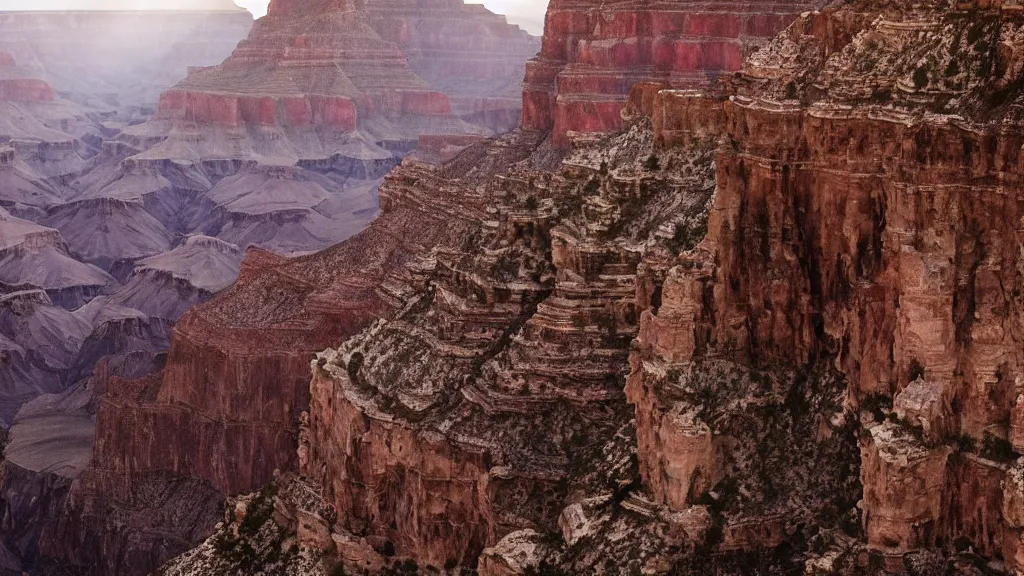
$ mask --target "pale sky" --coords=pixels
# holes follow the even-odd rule
[[[230,0],[0,0],[0,10],[121,10],[154,9],[202,9],[224,4]],[[547,0],[466,0],[472,3],[482,3],[495,12],[507,15],[510,22],[519,25],[534,34],[539,35],[543,32],[543,23]],[[269,0],[234,0],[238,5],[247,8],[257,16],[265,14]]]

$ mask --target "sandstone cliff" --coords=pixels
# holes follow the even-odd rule
[[[679,88],[706,86],[710,80],[740,69],[746,55],[789,23],[799,13],[819,5],[817,1],[786,1],[667,2],[654,4],[624,1],[598,4],[585,0],[554,0],[548,6],[543,46],[540,54],[529,62],[523,94],[524,128],[552,131],[555,145],[565,146],[574,134],[601,133],[622,128],[620,113],[633,85],[640,82],[655,81]]]
[[[145,384],[112,387],[98,403],[95,463],[75,479],[64,513],[41,532],[42,565],[49,571],[72,566],[100,573],[145,573],[206,535],[219,502],[211,494],[245,492],[264,485],[276,469],[295,470],[298,414],[309,407],[308,360],[312,353],[334,344],[388,311],[393,304],[373,291],[386,274],[442,236],[452,236],[450,213],[410,207],[380,216],[378,230],[357,234],[376,214],[379,179],[425,136],[423,154],[447,157],[482,137],[518,124],[521,99],[510,97],[539,41],[481,7],[450,1],[374,3],[278,1],[221,65],[191,68],[186,78],[165,93],[153,119],[118,131],[104,130],[101,144],[70,188],[69,201],[48,210],[45,223],[60,230],[79,257],[104,269],[124,285],[93,303],[93,308],[142,310],[153,318],[174,321],[191,305],[207,299],[235,279],[215,268],[238,270],[242,252],[247,254],[237,286],[179,321],[164,373]],[[349,239],[343,247],[290,261],[270,253],[306,254]],[[164,529],[156,529],[177,505],[189,513]],[[162,485],[166,490],[150,510],[138,504]]]
[[[750,366],[814,366],[824,362],[843,376],[846,408],[861,410],[859,430],[864,542],[888,570],[912,570],[935,549],[973,551],[1015,570],[1018,544],[1012,501],[1012,432],[1019,349],[1017,341],[1020,226],[1015,178],[1017,105],[1015,32],[1020,25],[1016,9],[985,4],[950,9],[943,2],[911,7],[861,1],[805,16],[751,59],[735,84],[736,95],[722,105],[720,130],[727,143],[716,156],[717,188],[706,238],[695,251],[651,284],[661,302],[643,314],[627,392],[637,407],[640,465],[645,481],[657,500],[682,510],[696,503],[695,483],[731,478],[736,472],[723,450],[735,435],[707,418],[706,403],[687,396],[686,372],[723,356]],[[854,560],[849,553],[828,559],[837,567]],[[841,414],[824,412],[817,417],[834,422]],[[675,457],[668,446],[684,447]]]
[[[379,193],[382,213],[369,229],[320,254],[287,261],[253,249],[234,288],[185,315],[178,325],[164,376],[102,400],[95,465],[72,489],[68,518],[105,510],[131,510],[145,482],[201,484],[228,494],[252,490],[271,480],[273,469],[303,469],[324,485],[324,495],[339,511],[339,534],[356,532],[369,548],[391,549],[430,564],[473,566],[486,548],[492,565],[511,545],[533,546],[525,530],[597,533],[610,542],[618,532],[641,533],[651,521],[662,528],[644,549],[699,540],[712,523],[706,510],[681,515],[633,491],[640,469],[632,463],[634,425],[623,392],[629,346],[644,306],[633,283],[648,249],[674,254],[702,237],[716,134],[713,125],[697,138],[703,144],[655,154],[665,119],[655,119],[656,132],[646,123],[561,165],[542,132],[529,130],[471,148],[440,169],[411,161],[389,176]],[[344,3],[323,3],[331,15],[309,38],[286,31],[302,5],[282,1],[224,66],[195,72],[168,101],[161,122],[182,128],[133,160],[133,166],[164,170],[160,155],[182,154],[207,174],[239,171],[237,163],[201,160],[216,141],[190,137],[189,118],[228,132],[244,125],[283,131],[336,118],[303,98],[300,117],[288,118],[283,93],[272,95],[264,108],[241,105],[249,89],[227,84],[235,67],[291,81],[296,72],[277,65],[282,50],[315,68],[317,48],[327,57],[341,43],[380,36],[412,51],[431,44],[414,33],[396,38],[377,22],[385,14],[408,14],[407,5],[361,15]],[[167,553],[146,536],[147,520],[123,521],[116,512],[90,526],[68,519],[43,534],[44,555],[78,565],[140,549]],[[351,101],[352,123],[333,128],[356,133],[367,112],[385,111],[369,127],[378,130],[394,113],[435,122],[434,109],[390,96],[385,86],[371,84],[357,67],[329,73],[337,82],[323,91]],[[564,560],[566,566],[615,565],[625,549],[609,545]],[[409,56],[409,68],[394,63],[384,68],[403,94],[434,93],[409,75],[418,58]],[[370,331],[326,357],[313,389],[308,388],[308,355],[371,327]],[[793,18],[791,7],[765,9],[762,36]],[[132,148],[164,136],[151,126],[124,134],[119,143]],[[313,399],[307,444],[295,455],[298,416]],[[609,463],[590,471],[576,455],[577,449]],[[686,85],[704,84],[720,67],[708,61],[708,75],[694,74]],[[376,449],[355,450],[340,436],[361,438]],[[200,525],[188,522],[177,533],[193,542]],[[628,495],[629,520],[612,520]],[[836,434],[835,452],[849,448],[849,435]],[[629,566],[659,562],[638,551]],[[224,193],[224,205],[246,204],[242,197]],[[184,455],[183,444],[200,446],[195,457]],[[829,456],[809,450],[809,462]],[[286,42],[267,33],[281,29]],[[796,376],[777,385],[784,392]],[[745,38],[725,43],[745,47]]]
[[[906,3],[860,0],[810,12],[747,58],[741,72],[702,92],[670,89],[671,82],[634,85],[622,134],[578,147],[560,161],[523,132],[472,147],[440,169],[408,162],[390,175],[380,192],[385,210],[446,210],[463,216],[428,250],[413,253],[376,290],[394,311],[312,362],[311,405],[298,450],[299,468],[330,507],[303,505],[306,522],[273,524],[295,534],[297,550],[322,556],[318,574],[339,563],[349,570],[402,574],[410,562],[440,571],[472,566],[484,574],[873,574],[1016,573],[1021,570],[1020,351],[1022,258],[1019,172],[1021,11],[1015,2]],[[421,202],[426,190],[445,190],[441,201]]]

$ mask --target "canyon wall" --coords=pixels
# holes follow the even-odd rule
[[[739,70],[748,54],[787,25],[799,14],[821,3],[812,1],[758,1],[643,4],[625,1],[597,5],[585,0],[555,0],[548,5],[544,41],[540,54],[529,62],[523,93],[524,129],[552,130],[555,145],[565,146],[573,135],[614,131],[622,127],[620,113],[634,84],[641,82],[662,82],[677,88],[705,86],[713,79]]]
[[[649,297],[657,290],[658,302],[643,313],[627,393],[636,405],[641,472],[655,499],[681,511],[699,503],[701,490],[735,474],[725,452],[732,434],[707,418],[706,404],[693,398],[688,373],[720,357],[757,367],[829,365],[843,374],[846,405],[860,408],[860,478],[863,488],[863,541],[889,571],[909,569],[928,549],[961,550],[965,546],[1018,570],[1019,527],[1016,515],[1014,426],[1020,369],[1021,197],[1017,90],[1012,82],[1019,60],[1008,39],[1021,24],[1017,12],[990,5],[959,13],[936,6],[885,10],[866,2],[805,16],[751,60],[717,117],[725,142],[716,155],[717,189],[706,236],[697,249],[639,289]],[[693,97],[684,118],[716,104]],[[672,105],[666,93],[656,105]]]
[[[1020,409],[1022,229],[1020,170],[1020,12],[1010,5],[929,3],[911,6],[865,0],[807,14],[747,59],[743,71],[706,91],[672,89],[669,82],[637,84],[623,115],[627,131],[577,148],[558,163],[528,147],[523,160],[495,173],[486,170],[488,154],[525,145],[526,132],[475,146],[439,170],[408,162],[389,177],[381,196],[393,208],[433,188],[433,172],[462,192],[466,207],[486,197],[487,217],[467,224],[462,243],[443,244],[411,261],[403,280],[385,283],[387,293],[402,296],[396,313],[314,360],[310,411],[298,452],[301,469],[334,508],[321,517],[330,537],[305,543],[351,568],[387,565],[393,555],[435,567],[472,566],[491,576],[539,571],[675,574],[726,573],[963,573],[1021,569]]]
[[[405,116],[449,117],[453,110],[449,97],[458,97],[458,115],[500,131],[513,127],[517,115],[513,104],[501,101],[522,75],[523,62],[537,50],[537,40],[487,10],[452,1],[428,3],[315,3],[301,7],[278,3],[255,26],[251,36],[239,45],[233,56],[217,67],[193,71],[186,80],[162,96],[158,117],[233,126],[245,124],[294,126],[323,125],[350,132],[377,116],[396,120]],[[457,125],[445,126],[434,121],[434,129],[459,133]]]
[[[308,364],[312,354],[354,333],[377,317],[388,314],[395,304],[377,291],[386,271],[400,269],[411,253],[420,253],[450,233],[452,214],[433,210],[427,197],[417,203],[392,210],[386,202],[374,226],[337,247],[306,257],[288,260],[264,251],[251,250],[243,263],[237,284],[186,314],[176,325],[166,369],[147,383],[103,396],[99,409],[94,464],[74,483],[63,518],[43,533],[40,546],[44,561],[54,568],[71,565],[100,574],[147,571],[187,548],[211,529],[220,499],[194,500],[187,489],[172,490],[172,486],[192,486],[203,495],[246,492],[272,481],[274,469],[295,470],[299,414],[309,406]],[[139,496],[165,485],[166,505],[198,510],[193,522],[173,525],[174,538],[145,536],[164,520],[159,510],[139,509]],[[129,553],[149,559],[142,563],[125,564],[122,558]]]
[[[282,512],[258,517],[267,530],[293,531],[297,548],[320,559],[310,570],[379,568],[399,562],[501,575],[537,572],[695,574],[709,570],[804,574],[966,571],[968,563],[1021,567],[1020,379],[1021,189],[1020,12],[994,3],[898,3],[864,0],[799,15],[797,5],[692,11],[552,5],[543,55],[529,66],[523,130],[471,146],[440,167],[409,159],[387,176],[379,191],[382,214],[368,229],[328,251],[290,260],[251,250],[235,287],[188,313],[178,326],[165,373],[104,398],[96,461],[71,489],[71,519],[84,509],[131,509],[146,479],[187,482],[227,494],[271,485],[258,495],[232,500],[226,522],[212,538],[165,569],[180,574],[199,556],[206,571],[244,567],[257,536],[242,518],[273,503]],[[80,564],[132,548],[157,559],[195,539],[216,514],[204,503],[205,514],[165,548],[135,545],[153,524],[104,525],[102,534],[69,520],[43,536],[46,555]],[[577,132],[602,132],[625,129],[559,153],[542,142],[548,129],[557,148]],[[194,459],[161,429],[182,429],[209,459]],[[637,66],[644,74],[623,85],[615,67]],[[301,5],[278,0],[271,14],[282,19]],[[792,25],[754,51],[753,41],[790,21]],[[302,474],[297,487],[274,469]],[[293,489],[313,494],[296,504]]]
[[[393,218],[394,231],[371,234],[345,248],[300,264],[270,253],[309,254],[357,234],[377,213],[376,183],[426,134],[431,154],[450,156],[471,142],[518,123],[520,102],[507,96],[540,42],[485,9],[449,2],[376,8],[372,16],[352,3],[304,3],[285,17],[277,6],[228,57],[253,26],[249,14],[241,9],[158,13],[0,13],[0,152],[0,224],[4,230],[0,292],[4,299],[0,417],[23,446],[0,481],[2,566],[46,573],[78,568],[94,574],[144,574],[208,535],[225,494],[252,490],[271,480],[275,469],[296,469],[298,416],[309,405],[308,361],[313,352],[334,344],[390,308],[371,288],[403,259],[408,245],[443,233],[440,218],[407,211]],[[114,383],[95,384],[98,358],[111,354],[131,365],[170,350],[162,375],[137,383],[147,370],[113,370]],[[67,440],[74,450],[53,453],[69,462],[62,468],[23,456]],[[241,284],[206,312],[182,317],[186,310],[230,286],[238,274]],[[450,85],[433,86],[418,75],[459,68],[466,72]],[[416,29],[417,36],[383,39],[369,21],[382,30]],[[42,394],[47,407],[42,416],[18,408]],[[234,297],[266,307],[253,316]]]

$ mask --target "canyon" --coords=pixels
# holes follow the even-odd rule
[[[1017,574],[1024,570],[1024,449],[1021,366],[1024,198],[1020,182],[1024,10],[1014,0],[663,3],[552,1],[540,45],[480,8],[443,0],[364,5],[346,0],[273,0],[268,14],[222,64],[196,68],[161,96],[151,118],[106,135],[80,204],[47,208],[60,180],[38,176],[78,162],[64,147],[25,157],[15,145],[5,155],[16,200],[2,205],[0,257],[20,277],[44,264],[63,273],[4,282],[0,333],[0,352],[16,383],[3,473],[2,562],[44,574],[476,574],[487,576],[554,574]],[[0,60],[13,102],[71,106],[13,58]],[[71,233],[96,220],[115,230],[104,243]],[[40,135],[54,124],[17,124]],[[457,30],[476,42],[448,42]]]
[[[313,278],[310,295],[280,294],[272,301],[294,307],[281,331],[314,310],[325,320],[329,302],[342,302],[352,324],[310,362],[309,411],[298,416],[297,470],[285,467],[259,492],[230,498],[216,534],[163,568],[161,574],[214,574],[252,565],[263,573],[450,574],[1016,574],[1021,568],[1020,352],[1022,257],[1019,171],[1022,13],[1016,2],[856,1],[780,9],[779,34],[711,65],[703,84],[656,73],[609,92],[608,124],[573,125],[574,80],[530,80],[544,54],[528,66],[522,130],[472,146],[438,166],[410,159],[384,177],[380,218],[354,239],[305,260],[273,263],[191,314],[198,318],[268,307],[259,286],[270,277]],[[560,3],[551,4],[543,50],[577,49],[619,17],[651,22],[646,8],[626,5],[563,35]],[[331,258],[373,258],[373,280],[331,279]]]
[[[204,325],[181,316],[256,269],[335,244],[362,230],[377,215],[377,187],[383,175],[425,139],[424,154],[449,154],[518,123],[522,103],[511,97],[540,41],[483,8],[455,2],[405,3],[372,7],[336,2],[273,3],[271,14],[254,25],[249,13],[224,0],[199,12],[0,12],[0,267],[0,419],[7,444],[0,476],[0,572],[15,574],[82,570],[98,574],[145,574],[208,535],[225,494],[261,486],[289,457],[274,457],[247,472],[227,463],[239,441],[250,442],[253,453],[295,454],[293,414],[309,405],[301,392],[273,411],[282,394],[269,385],[248,416],[229,403],[202,415],[175,399],[173,407],[133,414],[134,402],[157,400],[161,378],[194,379],[167,358],[188,352],[175,334],[192,333],[201,348]],[[161,448],[140,465],[148,471],[140,476],[104,462],[129,436],[165,432],[167,445],[188,442],[181,431],[195,430],[199,460],[183,461]],[[164,473],[178,466],[206,468],[219,461],[223,483],[211,484],[202,472]],[[301,351],[279,360],[278,374],[299,373],[308,364]],[[236,357],[219,377],[274,377],[249,371]],[[323,348],[336,328],[325,322],[313,348]],[[253,345],[253,331],[241,341]],[[288,281],[274,291],[296,287]]]

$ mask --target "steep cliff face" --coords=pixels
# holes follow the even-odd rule
[[[247,252],[235,286],[179,319],[164,372],[155,380],[122,393],[107,393],[98,404],[95,462],[72,485],[65,520],[48,524],[39,541],[44,566],[72,568],[100,573],[145,573],[204,537],[218,511],[212,493],[235,494],[259,488],[272,479],[274,470],[295,470],[299,414],[309,407],[308,364],[311,355],[346,338],[393,309],[397,299],[376,290],[387,274],[440,239],[456,236],[466,217],[422,194],[400,207],[381,196],[382,211],[373,229],[357,234],[376,214],[378,180],[426,135],[421,155],[450,156],[483,136],[518,123],[519,100],[508,99],[509,87],[521,79],[525,59],[537,49],[538,41],[484,9],[451,2],[404,3],[276,2],[229,59],[217,66],[196,69],[164,95],[153,121],[124,130],[105,144],[96,169],[81,180],[81,201],[52,215],[70,222],[83,211],[109,206],[109,242],[89,241],[101,262],[126,284],[106,301],[111,306],[133,306],[171,320],[213,292],[200,277],[225,261],[238,262],[223,250],[228,242]],[[150,246],[153,240],[184,233],[210,236],[201,244]],[[166,523],[162,537],[151,531],[166,520],[160,510],[177,507],[194,511],[182,524]],[[139,496],[160,486],[167,487],[155,510],[138,509]],[[341,246],[290,261],[268,252],[308,253],[347,239]],[[194,500],[183,487],[194,487],[202,497]]]
[[[584,0],[556,0],[548,5],[542,51],[528,65],[523,97],[525,129],[552,130],[554,143],[564,147],[575,133],[598,133],[619,130],[622,126],[620,113],[634,84],[656,80],[678,88],[705,86],[710,79],[739,70],[745,57],[757,46],[785,27],[800,12],[814,8],[822,2],[806,1],[663,3],[656,5],[632,2],[617,2],[598,5]]]
[[[643,314],[628,392],[637,406],[640,467],[656,499],[682,510],[696,503],[695,483],[705,482],[708,469],[725,478],[735,475],[720,448],[733,436],[706,419],[679,418],[707,405],[667,391],[687,388],[672,370],[690,370],[722,355],[750,366],[812,366],[826,361],[845,378],[845,404],[862,409],[860,437],[863,526],[868,549],[881,555],[890,571],[912,565],[924,550],[965,545],[1016,570],[1019,535],[1008,490],[1015,460],[1012,420],[1017,405],[1021,271],[1017,116],[1017,11],[996,6],[961,6],[961,12],[939,4],[911,8],[864,2],[805,16],[749,61],[732,99],[722,105],[721,130],[728,143],[716,154],[717,188],[706,240],[653,284],[661,301]]]
[[[143,564],[123,565],[120,551],[132,550],[150,559],[149,570],[195,543],[211,529],[220,500],[213,497],[198,503],[186,489],[166,491],[166,505],[206,510],[187,524],[167,524],[161,530],[174,530],[175,538],[145,536],[163,518],[158,511],[139,506],[137,499],[146,486],[206,486],[200,493],[242,493],[271,481],[274,469],[295,470],[299,413],[309,406],[308,363],[312,354],[357,331],[392,308],[392,302],[377,291],[386,270],[397,270],[410,256],[450,235],[453,216],[422,195],[417,202],[392,209],[388,203],[374,225],[336,248],[290,261],[259,250],[250,251],[242,266],[238,282],[206,304],[189,311],[176,326],[166,370],[156,379],[131,394],[105,395],[99,410],[95,465],[74,484],[66,520],[42,536],[41,551],[57,565],[75,564],[102,573],[135,573]],[[96,521],[74,522],[83,515]]]
[[[647,85],[636,86],[626,119],[646,115],[625,134],[579,149],[553,172],[543,171],[543,150],[496,174],[466,169],[491,151],[518,144],[511,138],[473,148],[439,171],[469,206],[482,194],[490,211],[480,222],[466,221],[462,244],[440,245],[411,262],[404,280],[384,285],[403,302],[392,319],[380,322],[314,361],[309,422],[298,454],[303,472],[322,486],[332,540],[321,548],[349,567],[373,567],[381,558],[352,552],[351,542],[434,566],[475,565],[485,574],[525,574],[528,568],[690,574],[712,567],[730,573],[932,573],[1020,567],[1019,411],[1021,224],[1019,189],[1019,11],[996,5],[900,5],[864,1],[807,14],[750,58],[741,74],[718,87],[729,99]],[[427,169],[410,163],[394,173],[383,190],[389,206],[402,205],[426,180]]]
[[[365,6],[360,3],[316,2],[300,6],[278,2],[257,22],[250,37],[220,66],[192,72],[186,80],[162,96],[158,118],[176,118],[230,127],[244,124],[298,128],[313,125],[329,126],[348,133],[360,128],[377,133],[386,126],[373,127],[372,119],[402,120],[389,126],[394,136],[411,131],[466,132],[466,128],[449,119],[453,110],[448,95],[476,96],[479,102],[464,102],[462,113],[468,116],[486,104],[484,97],[505,97],[521,75],[523,61],[536,50],[536,40],[488,11],[465,6],[460,2],[438,2],[428,3],[375,3]],[[503,130],[513,126],[506,121],[493,127]]]
[[[280,500],[281,516],[246,525],[247,504],[236,507],[218,536],[166,567],[167,573],[212,573],[238,563],[234,550],[257,545],[280,565],[316,574],[339,562],[349,570],[400,571],[408,561],[438,569],[476,569],[490,576],[550,571],[617,574],[778,573],[936,573],[1020,566],[1022,514],[1019,414],[1021,219],[1019,208],[1020,11],[1002,5],[921,3],[910,6],[865,0],[807,13],[749,57],[741,72],[704,91],[681,91],[671,74],[655,74],[613,106],[627,130],[559,155],[532,129],[472,146],[439,168],[408,159],[380,186],[382,216],[365,231],[327,252],[288,261],[253,251],[233,289],[184,316],[163,380],[133,395],[109,398],[101,451],[94,474],[118,490],[71,489],[123,510],[139,477],[199,477],[220,491],[242,491],[273,480],[272,469],[298,469],[317,496],[302,504],[263,493],[255,509]],[[160,427],[185,426],[211,461],[162,451],[118,425],[136,419],[165,444]],[[584,46],[593,56],[635,45],[558,40],[558,4],[548,18],[554,47]],[[47,541],[54,551],[91,541],[87,532],[67,524]],[[222,433],[236,427],[261,443],[230,452],[220,449]],[[542,92],[532,80],[526,88],[527,128],[558,130],[557,113],[532,126],[529,100]],[[697,57],[675,44],[668,63],[685,73]],[[328,344],[312,363],[313,381],[306,388],[301,366],[313,349]],[[709,55],[736,48],[732,41],[709,45]],[[614,28],[615,10],[594,29]],[[298,5],[278,1],[278,15]],[[133,537],[109,530],[110,541]]]
[[[644,165],[652,152],[651,130],[639,127],[601,149],[579,152],[554,173],[534,170],[535,155],[496,175],[466,173],[463,163],[479,159],[468,152],[440,171],[467,198],[482,195],[490,209],[463,232],[457,245],[441,244],[419,258],[399,291],[404,304],[394,320],[378,323],[315,362],[308,435],[299,451],[304,474],[324,485],[324,495],[337,511],[337,530],[365,537],[368,544],[437,567],[448,565],[474,566],[480,554],[510,533],[525,530],[557,532],[564,506],[587,497],[611,499],[611,491],[629,486],[629,456],[614,455],[605,470],[591,470],[583,462],[622,435],[629,436],[629,416],[622,394],[627,349],[637,321],[633,276],[643,247],[658,243],[663,229],[698,229],[709,193],[710,157],[707,149],[665,154],[662,161],[679,169],[678,176]],[[427,168],[410,165],[398,171],[381,191],[395,198],[391,185]],[[529,144],[518,136],[482,148]]]

